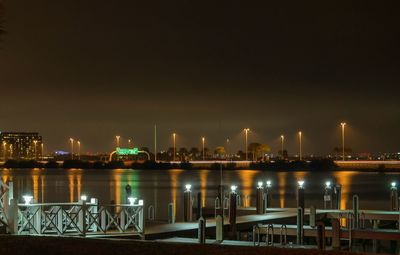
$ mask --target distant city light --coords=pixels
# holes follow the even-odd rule
[[[258,188],[262,188],[263,186],[263,182],[258,182]]]
[[[397,184],[396,182],[392,182],[391,185],[392,188],[396,188]]]
[[[187,184],[185,185],[186,191],[191,191],[192,184],[191,186],[191,184]]]
[[[272,185],[272,183],[269,179],[266,183],[267,187],[271,187]]]
[[[81,201],[87,201],[88,197],[86,195],[82,195],[81,197]]]
[[[300,181],[298,181],[299,188],[303,188],[304,187],[304,183],[306,183],[302,180]]]

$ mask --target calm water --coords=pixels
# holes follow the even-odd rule
[[[125,188],[128,183],[132,188],[132,195],[145,200],[146,206],[152,205],[156,207],[158,219],[166,219],[168,202],[176,202],[177,210],[177,219],[181,220],[183,216],[182,210],[183,192],[185,184],[190,183],[194,192],[203,191],[204,206],[213,207],[220,179],[220,172],[209,170],[130,170],[122,169],[108,170],[20,169],[13,170],[0,170],[2,181],[13,180],[17,196],[21,199],[23,194],[31,194],[37,202],[75,202],[82,194],[98,198],[101,203],[108,203],[113,199],[117,204],[126,202],[126,193]],[[362,173],[351,171],[329,172],[320,172],[316,173],[296,171],[288,172],[276,172],[249,170],[240,170],[236,171],[223,171],[223,185],[237,185],[245,206],[255,206],[255,188],[258,181],[272,180],[273,186],[273,207],[295,207],[295,193],[297,180],[305,179],[306,206],[316,205],[318,209],[323,207],[323,201],[324,183],[329,180],[342,184],[343,199],[341,208],[351,208],[351,198],[354,194],[358,194],[360,198],[360,207],[364,209],[380,209],[385,210],[389,209],[389,202],[390,182],[395,181],[400,182],[400,173]]]

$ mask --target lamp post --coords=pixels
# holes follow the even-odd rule
[[[80,160],[81,145],[81,142],[79,141],[77,141],[78,147],[78,160]]]
[[[342,131],[342,159],[344,162],[345,158],[345,129],[346,123],[344,122],[341,123]]]
[[[203,161],[205,160],[205,137],[202,137],[202,147]]]
[[[300,131],[298,132],[299,140],[299,159],[301,162],[302,158],[302,132]]]
[[[114,138],[116,138],[116,143],[117,147],[120,147],[120,140],[121,136],[118,135]]]
[[[132,140],[130,139],[128,139],[128,147],[131,148],[131,146]]]
[[[173,133],[173,161],[175,161],[176,157],[176,133]]]
[[[248,133],[250,130],[251,129],[247,128],[245,130],[244,128],[245,136],[245,147],[246,161],[248,160]]]
[[[74,157],[74,139],[72,138],[70,138],[71,148],[71,158],[73,161]]]
[[[7,154],[6,147],[7,143],[4,141],[3,142],[3,153],[4,161],[6,161],[6,152]]]
[[[42,141],[41,146],[41,158],[43,162],[44,159],[44,144]]]
[[[35,140],[33,141],[34,145],[34,150],[35,160],[37,160],[37,142],[39,141]]]
[[[281,151],[282,159],[284,159],[284,135],[281,135]]]
[[[230,157],[229,156],[229,146],[230,140],[228,137],[226,140],[226,158],[228,161]]]

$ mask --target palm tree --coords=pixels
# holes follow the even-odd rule
[[[218,155],[219,158],[222,158],[223,154],[224,156],[226,152],[225,153],[225,148],[221,146],[220,146],[216,148],[214,152],[214,153]]]
[[[186,158],[188,155],[189,154],[187,149],[183,147],[181,148],[180,148],[178,153],[180,157],[180,158],[182,161],[186,161]]]
[[[189,152],[190,157],[191,155],[192,160],[196,159],[200,153],[199,149],[196,147],[192,147]]]
[[[248,147],[248,149],[252,154],[253,161],[257,161],[256,160],[258,156],[261,145],[262,144],[256,143],[250,143]]]
[[[263,162],[265,158],[265,154],[270,152],[271,150],[271,148],[266,144],[261,144],[259,148],[260,153],[261,151],[262,157]]]

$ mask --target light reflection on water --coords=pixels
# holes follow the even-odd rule
[[[220,172],[209,170],[141,170],[118,169],[110,170],[88,170],[72,169],[68,170],[56,169],[18,169],[14,170],[0,170],[1,179],[5,182],[13,180],[16,194],[21,200],[23,194],[32,194],[36,202],[77,202],[82,194],[98,198],[100,202],[108,204],[113,200],[116,204],[128,202],[125,188],[128,183],[132,189],[132,196],[140,198],[145,200],[146,206],[153,205],[159,218],[166,219],[168,203],[173,202],[175,206],[175,211],[178,221],[182,216],[182,208],[184,185],[188,183],[192,183],[193,195],[196,199],[196,192],[202,191],[203,206],[213,207],[220,179]],[[318,209],[323,207],[324,182],[328,180],[336,181],[342,185],[342,198],[341,209],[351,208],[351,200],[354,193],[359,195],[361,208],[386,210],[390,208],[388,199],[391,181],[400,181],[399,173],[363,173],[351,171],[331,172],[306,172],[302,171],[280,172],[249,170],[223,171],[223,182],[228,188],[232,184],[238,185],[238,191],[242,197],[243,205],[247,207],[255,205],[255,189],[258,181],[272,180],[273,207],[295,207],[295,193],[298,180],[305,180],[306,208],[314,204]]]

